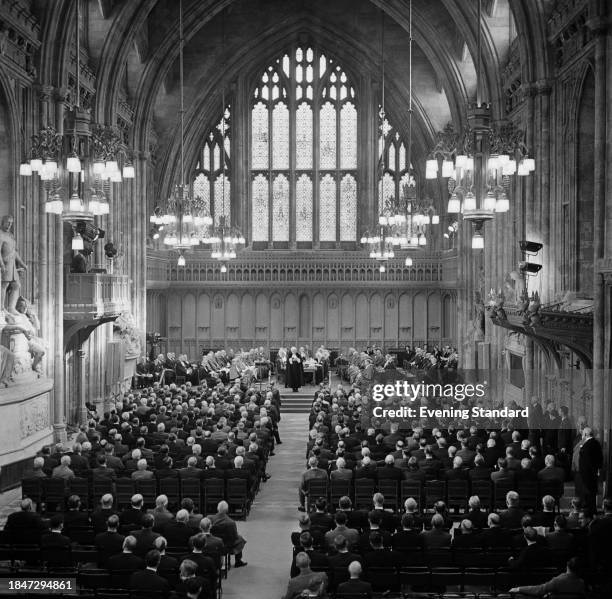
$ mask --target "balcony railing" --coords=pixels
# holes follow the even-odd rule
[[[454,251],[426,255],[421,258],[413,255],[413,267],[404,266],[405,254],[398,252],[398,257],[387,262],[385,273],[379,272],[379,264],[362,253],[329,251],[280,253],[267,251],[257,252],[245,252],[227,264],[227,273],[221,273],[218,261],[192,254],[187,256],[186,266],[178,268],[176,257],[164,252],[149,252],[147,256],[147,280],[150,287],[161,287],[178,284],[183,286],[195,283],[215,283],[219,285],[269,284],[282,283],[287,286],[300,285],[309,282],[321,284],[332,283],[339,286],[360,284],[381,285],[403,285],[407,282],[429,286],[433,283],[452,285],[456,280],[456,255]]]
[[[97,274],[89,273],[85,274],[67,274],[65,278],[64,305],[64,318],[72,320],[108,318],[129,310],[130,305],[129,280],[127,275]]]

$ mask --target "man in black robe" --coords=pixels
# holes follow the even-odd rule
[[[303,378],[304,374],[303,367],[303,362],[301,356],[300,356],[296,347],[292,347],[290,355],[287,360],[286,379],[285,387],[289,387],[292,388],[293,392],[298,392],[299,387],[303,386]]]

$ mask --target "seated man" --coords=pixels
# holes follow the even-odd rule
[[[348,567],[350,578],[349,580],[338,585],[337,592],[341,594],[365,595],[369,599],[372,597],[372,585],[368,582],[360,580],[362,569],[361,565],[359,561],[352,561]]]
[[[4,530],[8,533],[10,542],[14,544],[29,543],[36,544],[40,542],[40,538],[42,533],[46,528],[39,514],[33,510],[33,504],[31,498],[23,498],[20,504],[21,511],[14,512],[8,515]]]
[[[584,582],[578,575],[578,559],[574,557],[567,562],[566,571],[543,584],[539,585],[517,587],[511,588],[509,592],[524,595],[541,597],[545,596],[558,594],[562,596],[566,595],[585,596],[585,586]]]
[[[155,549],[148,551],[145,557],[145,569],[136,571],[131,575],[129,585],[131,589],[139,591],[160,591],[164,593],[169,592],[170,588],[167,580],[156,573],[159,566],[161,558],[160,552]]]
[[[211,532],[223,540],[226,550],[235,556],[235,567],[242,567],[248,564],[242,560],[242,554],[246,541],[242,536],[238,534],[236,523],[228,515],[229,507],[227,501],[220,501],[217,507],[217,513],[209,517],[212,523]]]
[[[435,514],[431,519],[432,529],[423,531],[421,534],[423,545],[427,549],[433,549],[437,548],[450,547],[451,543],[451,535],[444,528],[444,520],[443,516],[439,514]]]
[[[308,468],[302,475],[299,490],[299,502],[300,504],[298,509],[301,511],[305,511],[305,500],[308,490],[308,481],[317,479],[327,481],[328,479],[327,472],[318,467],[320,466],[316,457],[310,457],[308,461]]]
[[[94,543],[97,550],[97,562],[99,567],[106,568],[110,557],[121,552],[123,546],[124,536],[118,533],[119,519],[118,515],[110,515],[107,521],[107,528],[106,532],[101,532],[96,535]]]
[[[328,581],[327,576],[324,572],[313,572],[310,568],[310,560],[308,556],[305,552],[300,552],[296,557],[296,566],[300,569],[300,574],[289,581],[286,593],[284,594],[283,599],[294,599],[304,596],[308,596],[307,594],[303,594],[305,591],[313,597],[326,597],[326,593]]]
[[[500,522],[502,527],[508,529],[516,529],[521,527],[521,520],[526,513],[519,507],[519,496],[517,492],[513,491],[509,491],[506,495],[506,500],[507,510],[500,512]]]

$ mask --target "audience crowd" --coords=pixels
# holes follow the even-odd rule
[[[502,429],[488,429],[454,423],[443,429],[430,422],[382,422],[374,429],[366,415],[367,395],[355,386],[349,391],[322,386],[315,395],[310,416],[310,433],[306,452],[307,468],[303,473],[298,491],[301,511],[299,531],[292,534],[293,558],[287,598],[297,588],[312,589],[323,583],[342,593],[359,592],[372,593],[368,582],[359,580],[362,570],[366,573],[382,566],[410,567],[422,562],[418,554],[445,549],[456,554],[470,551],[482,556],[492,549],[505,551],[503,567],[519,575],[530,570],[563,564],[565,572],[544,585],[531,586],[521,591],[540,595],[560,589],[584,593],[584,584],[577,574],[587,563],[591,572],[607,576],[612,562],[612,547],[607,539],[612,532],[612,500],[605,499],[602,513],[597,515],[593,494],[582,488],[581,496],[571,500],[571,512],[563,515],[559,503],[565,483],[571,476],[567,460],[557,460],[567,451],[576,450],[578,472],[592,449],[602,451],[590,428],[580,422],[581,430],[574,430],[568,449],[567,430],[516,430],[508,420]],[[442,499],[426,505],[425,490],[430,481],[443,481],[448,488],[456,481],[463,481],[467,495],[450,509]],[[371,487],[396,489],[389,497],[376,491],[367,505],[359,505],[357,488],[365,481],[371,481]],[[518,491],[524,488],[549,490],[523,501]],[[468,492],[482,484],[492,492],[484,501],[475,493]],[[311,497],[310,488],[318,482],[329,492],[317,494]],[[499,489],[504,489],[501,506],[492,500]],[[419,490],[406,497],[401,490],[406,485]],[[588,463],[581,469],[586,478],[586,465],[597,470],[601,464]],[[334,496],[334,488],[347,490],[342,497]]]
[[[126,393],[102,418],[91,412],[89,422],[80,428],[71,447],[61,444],[43,448],[23,480],[24,496],[20,511],[10,514],[4,527],[5,542],[16,548],[23,543],[40,545],[43,564],[48,567],[72,564],[83,542],[95,546],[94,564],[109,571],[114,586],[175,592],[178,597],[215,598],[223,565],[229,566],[229,555],[234,555],[235,567],[246,566],[241,555],[246,541],[239,535],[235,521],[229,515],[230,505],[224,500],[218,503],[216,513],[205,517],[199,509],[208,484],[214,479],[223,486],[226,480],[244,479],[250,501],[261,483],[267,481],[266,464],[280,438],[278,433],[281,399],[274,383],[262,391],[236,383],[195,386],[190,383],[153,386]],[[173,503],[163,492],[158,495],[153,505],[147,506],[142,493],[134,493],[126,506],[118,506],[116,490],[125,479],[136,484],[153,480],[153,488],[159,489],[170,480],[196,482],[197,492],[195,501],[181,492],[181,499]],[[57,501],[55,505],[34,504],[27,492],[33,483],[45,485],[47,480],[59,481],[65,490],[66,499]],[[74,494],[75,481],[85,482],[85,489],[107,488],[108,492],[99,497]],[[92,511],[85,509],[91,499],[100,505]]]

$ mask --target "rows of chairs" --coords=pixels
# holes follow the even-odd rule
[[[422,511],[432,508],[437,501],[444,501],[450,509],[467,509],[470,495],[478,495],[482,507],[489,510],[506,508],[506,494],[513,489],[519,493],[521,506],[525,509],[538,509],[542,496],[549,495],[554,497],[558,505],[563,493],[563,483],[554,482],[532,482],[513,485],[503,482],[454,480],[448,481],[433,480],[422,483],[418,481],[396,481],[383,479],[378,481],[366,478],[362,478],[352,481],[315,479],[308,481],[306,493],[310,500],[309,505],[313,509],[315,498],[326,497],[332,506],[337,506],[339,499],[343,496],[352,497],[355,508],[370,508],[373,494],[379,492],[384,495],[386,508],[397,510],[402,506],[407,498],[412,497],[417,501],[418,509]]]
[[[64,509],[67,497],[71,495],[79,495],[83,508],[88,509],[97,505],[102,495],[109,493],[114,495],[117,508],[128,506],[133,495],[139,493],[143,495],[145,507],[153,507],[157,496],[162,493],[167,496],[171,507],[179,505],[183,498],[189,497],[193,500],[197,510],[204,510],[208,513],[215,511],[218,503],[223,500],[227,501],[230,507],[230,513],[235,517],[246,519],[250,510],[254,490],[248,488],[248,482],[243,479],[207,479],[203,481],[193,478],[167,478],[136,481],[130,478],[120,478],[114,482],[102,479],[94,480],[90,484],[87,479],[78,477],[69,481],[52,477],[50,478],[34,478],[22,480],[22,496],[31,498],[39,507],[44,503],[50,509],[60,511]]]
[[[456,587],[463,592],[467,587],[489,588],[497,592],[502,592],[519,585],[529,585],[542,584],[561,572],[558,568],[552,567],[517,573],[509,570],[505,567],[416,566],[400,567],[389,566],[372,568],[364,572],[363,579],[370,582],[374,591],[379,593],[413,591],[442,591],[449,587]],[[323,571],[327,574],[332,591],[336,590],[339,584],[348,580],[347,568],[329,569],[318,568],[318,571]]]
[[[64,579],[75,578],[79,587],[97,591],[101,589],[122,589],[129,588],[129,581],[134,570],[112,571],[96,567],[98,555],[95,547],[74,545],[67,549],[44,550],[38,545],[18,545],[8,546],[0,543],[0,560],[11,564],[6,567],[0,567],[0,578],[27,579],[35,579],[60,577]],[[219,573],[217,580],[217,590],[219,597],[222,592],[222,579],[227,579],[227,566],[224,562],[226,556],[205,551],[204,554],[213,559],[217,566]],[[173,588],[179,581],[179,570],[166,571],[158,570],[158,574],[167,579]],[[175,548],[169,547],[166,551],[166,555],[173,557],[179,561],[190,552],[187,548]]]

